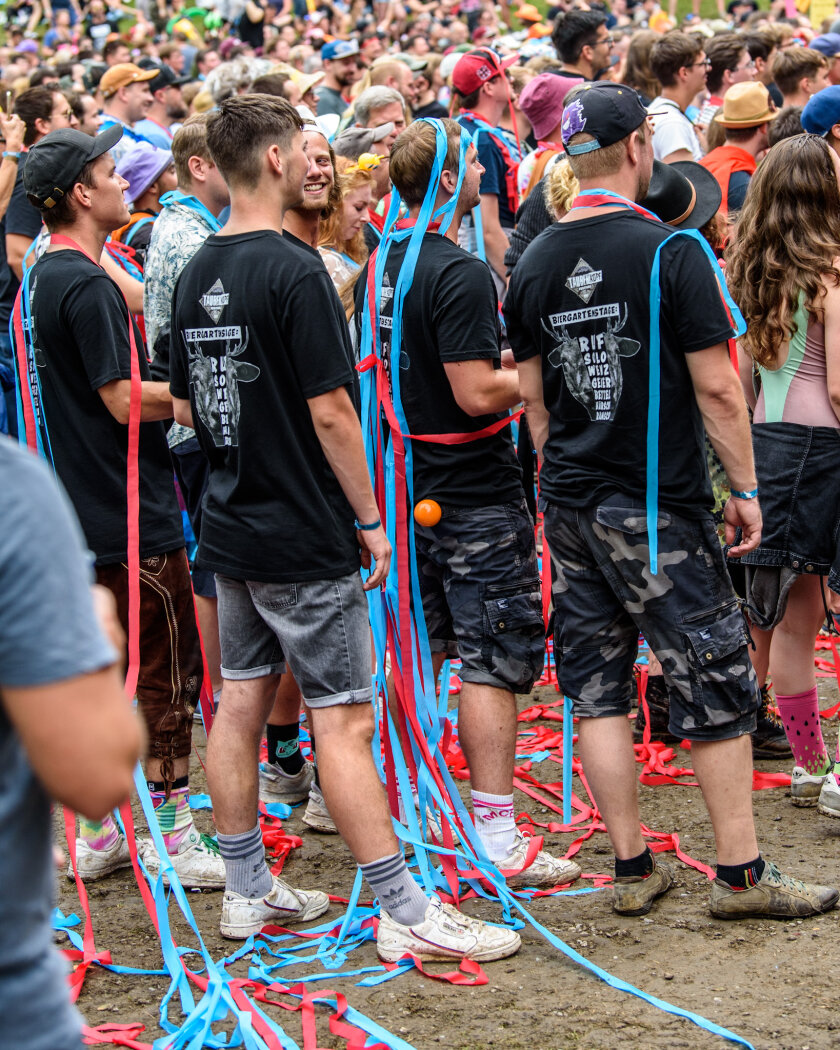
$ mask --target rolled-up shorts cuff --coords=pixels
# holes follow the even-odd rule
[[[221,675],[224,680],[237,681],[249,680],[274,675],[283,675],[286,671],[286,665],[284,661],[275,663],[262,665],[244,669],[232,669],[221,666]]]
[[[509,692],[528,694],[531,690],[533,683],[521,682],[513,686],[509,682],[483,671],[477,669],[462,667],[457,673],[462,682],[488,686]]]
[[[752,734],[757,729],[757,712],[751,711],[723,726],[711,726],[686,730],[679,726],[669,725],[670,732],[690,742],[702,743],[707,742],[717,742]]]
[[[306,706],[315,709],[326,708],[336,706],[370,703],[373,697],[372,687],[364,689],[356,689],[322,697],[306,699]]]
[[[459,655],[457,642],[443,639],[429,639],[430,652],[434,654],[443,653],[448,659],[457,659]]]

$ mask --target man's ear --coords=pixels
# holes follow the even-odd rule
[[[50,130],[48,121],[41,118],[36,118],[34,126],[38,134],[42,136],[48,134]]]
[[[455,174],[448,169],[444,169],[441,175],[441,184],[444,190],[451,195],[454,194],[457,184],[457,174]]]

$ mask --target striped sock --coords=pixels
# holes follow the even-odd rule
[[[225,865],[226,875],[226,891],[239,894],[248,899],[264,898],[272,890],[273,878],[265,860],[265,853],[260,826],[258,824],[250,831],[235,835],[217,834],[219,849]]]
[[[195,831],[194,841],[198,839],[198,834],[195,830],[189,803],[189,786],[187,776],[176,780],[167,800],[164,783],[150,782],[148,788],[168,855],[174,855],[180,852],[191,832]]]
[[[79,816],[79,829],[80,837],[91,850],[104,851],[112,848],[118,841],[120,833],[112,814],[108,814],[101,822],[91,821]]]
[[[729,885],[734,889],[747,889],[755,885],[761,878],[765,868],[765,862],[760,855],[754,860],[745,864],[729,865],[718,864],[716,870],[717,878]]]
[[[503,860],[511,851],[515,843],[516,829],[513,808],[513,795],[499,796],[482,792],[472,791],[473,810],[478,834],[491,860],[495,862]]]
[[[401,853],[397,853],[366,864],[360,865],[360,869],[379,900],[382,909],[396,922],[406,926],[418,925],[423,922],[429,904],[429,900],[414,880]]]

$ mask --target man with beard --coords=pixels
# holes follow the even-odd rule
[[[349,105],[348,90],[359,78],[358,60],[359,50],[357,41],[333,40],[324,45],[321,51],[321,55],[325,77],[316,89],[318,100],[317,115],[322,116],[330,114],[342,115]]]
[[[615,852],[614,910],[623,915],[643,915],[673,883],[672,871],[654,858],[641,835],[629,715],[640,631],[658,655],[669,686],[671,732],[692,742],[692,762],[713,826],[717,852],[717,876],[711,887],[710,911],[719,918],[808,916],[832,908],[839,892],[789,878],[760,856],[753,820],[751,734],[755,729],[760,690],[749,659],[745,627],[708,508],[712,502],[704,445],[705,429],[730,479],[732,495],[725,508],[727,540],[736,558],[759,545],[761,523],[748,417],[738,379],[729,362],[727,340],[736,333],[718,281],[717,266],[696,241],[677,234],[635,203],[647,195],[654,155],[646,112],[635,92],[607,83],[583,86],[566,102],[562,138],[582,190],[566,217],[542,233],[527,249],[513,275],[504,311],[533,440],[540,460],[545,536],[554,563],[555,648],[559,686],[575,705],[583,767]],[[662,306],[651,316],[651,286],[659,286]]]
[[[190,77],[178,76],[169,65],[159,65],[150,60],[141,60],[140,65],[142,69],[159,70],[158,75],[147,84],[153,100],[144,117],[135,124],[134,131],[158,148],[170,150],[174,133],[190,113],[182,93],[182,85],[190,81]]]

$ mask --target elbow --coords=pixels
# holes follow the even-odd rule
[[[117,399],[108,404],[109,411],[115,420],[122,425],[129,425],[130,405],[129,400]]]
[[[840,420],[840,387],[834,388],[830,386],[828,391],[830,402],[833,410],[836,417]]]
[[[490,398],[480,392],[472,392],[469,396],[456,399],[459,406],[464,413],[471,417],[479,417],[492,413],[494,409],[490,402]]]
[[[176,423],[191,429],[194,429],[192,413],[189,407],[183,407],[179,405],[175,405],[173,412],[173,417]]]

